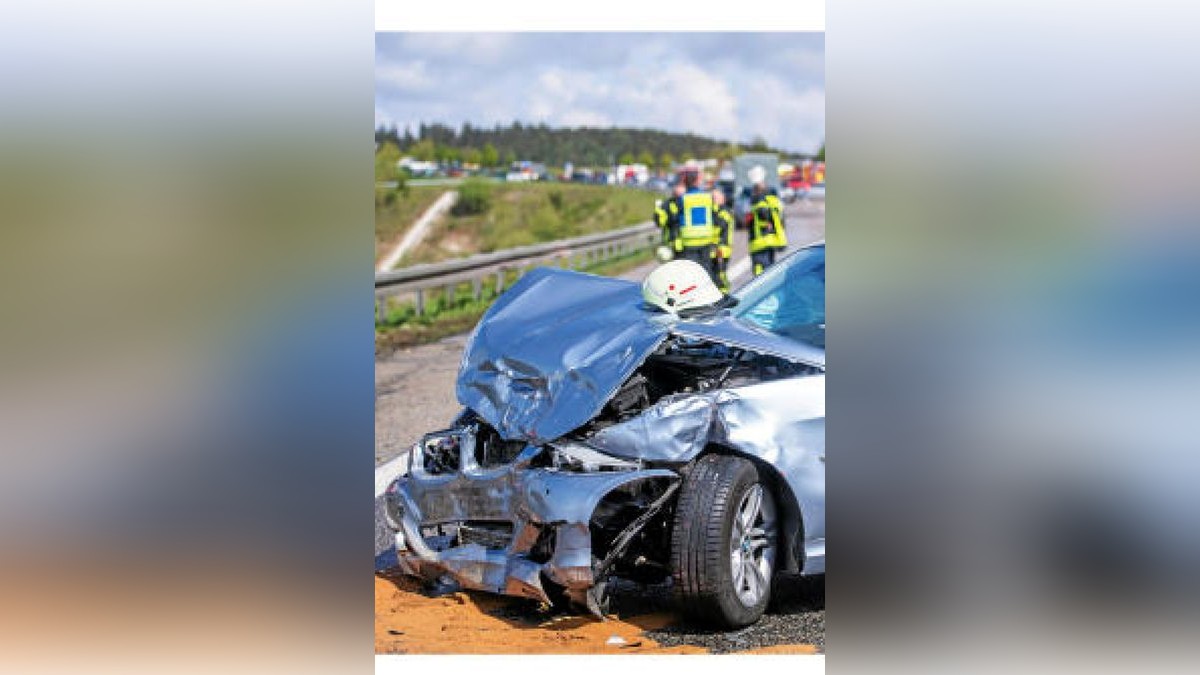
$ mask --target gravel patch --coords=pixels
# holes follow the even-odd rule
[[[776,582],[772,604],[758,623],[736,631],[710,629],[684,620],[664,628],[645,632],[648,637],[665,646],[691,645],[705,648],[716,654],[730,653],[771,646],[803,644],[815,646],[821,654],[825,651],[824,576],[805,578],[793,576],[780,576]],[[613,587],[612,610],[623,616],[673,610],[671,585],[667,583],[648,587],[618,580]]]

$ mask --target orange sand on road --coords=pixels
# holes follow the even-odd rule
[[[484,593],[460,592],[433,599],[421,594],[415,581],[401,577],[380,577],[375,576],[375,652],[381,654],[607,654],[634,653],[669,654],[704,654],[707,650],[693,646],[665,647],[642,635],[644,631],[661,628],[675,621],[676,617],[662,613],[616,618],[601,622],[587,616],[540,617],[532,610],[527,613],[504,611],[522,601]],[[770,654],[809,654],[815,651],[813,647],[804,645],[783,645],[746,652]]]
[[[664,614],[648,614],[624,620],[616,619],[600,622],[588,616],[563,616],[548,618],[539,624],[533,616],[529,619],[502,618],[492,614],[518,601],[485,593],[461,592],[432,599],[418,592],[416,583],[408,579],[375,576],[375,653],[414,654],[502,654],[567,653],[576,654],[599,653],[706,653],[699,647],[663,647],[640,634],[644,631],[668,625],[674,618]],[[607,644],[614,635],[625,642],[618,644]]]

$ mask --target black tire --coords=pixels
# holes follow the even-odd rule
[[[735,587],[731,543],[739,507],[756,486],[770,503],[772,525],[761,528],[768,531],[773,544],[777,539],[777,520],[774,516],[774,501],[766,484],[761,480],[755,465],[746,459],[724,455],[708,455],[696,461],[685,479],[677,505],[672,533],[671,562],[673,580],[680,609],[693,620],[728,628],[744,627],[757,621],[768,605],[774,568],[774,552],[768,562],[765,588],[756,602],[747,603]]]

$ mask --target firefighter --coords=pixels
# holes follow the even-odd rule
[[[669,235],[676,259],[690,260],[696,262],[707,269],[712,269],[712,254],[717,236],[717,229],[714,204],[712,194],[699,187],[699,172],[694,170],[688,170],[683,173],[684,192],[673,200],[668,207]]]
[[[670,225],[672,215],[678,212],[676,199],[682,195],[684,191],[682,183],[677,183],[673,189],[673,197],[667,201],[655,200],[654,221],[661,229],[661,243],[656,250],[656,256],[661,263],[667,263],[674,259],[675,255],[671,242]]]
[[[662,263],[666,263],[673,259],[673,253],[669,245],[668,214],[664,201],[659,199],[654,202],[653,222],[659,227],[661,235],[660,245],[656,249],[655,253],[658,260]]]
[[[660,228],[662,233],[662,243],[666,245],[670,245],[671,241],[670,229],[669,225],[673,214],[677,213],[677,199],[685,192],[682,183],[677,183],[673,189],[673,196],[667,200],[655,200],[654,221]]]
[[[733,214],[725,205],[725,196],[722,190],[718,189],[713,191],[714,211],[716,219],[717,231],[712,257],[712,273],[716,283],[722,292],[729,293],[730,285],[727,272],[728,266],[733,254],[733,234],[735,227],[735,218]]]
[[[666,204],[660,199],[655,201],[653,219],[660,229],[662,237],[662,243],[666,244],[669,240],[668,219],[668,214],[666,208]]]
[[[751,201],[751,211],[748,217],[750,224],[748,236],[754,276],[760,275],[775,262],[777,254],[786,248],[787,242],[781,202],[776,195],[767,191],[764,182],[756,182]]]

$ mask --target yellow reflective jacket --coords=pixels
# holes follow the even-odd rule
[[[718,207],[715,212],[717,225],[717,235],[714,241],[716,247],[713,253],[713,257],[719,256],[729,261],[733,253],[733,233],[735,229],[735,218],[732,212],[726,207]]]
[[[783,248],[787,246],[787,238],[782,216],[782,204],[777,196],[770,193],[759,198],[752,206],[753,221],[749,233],[749,249],[751,253],[774,248]]]
[[[677,211],[674,218],[675,226],[672,233],[675,237],[675,247],[677,251],[688,248],[712,245],[716,241],[717,227],[714,211],[715,206],[711,193],[703,190],[695,190],[686,193],[675,200]]]
[[[669,217],[667,209],[667,205],[662,202],[662,200],[655,201],[654,217],[654,221],[660,228],[662,235],[662,241],[666,244],[669,240],[669,231],[668,227],[669,221]]]

